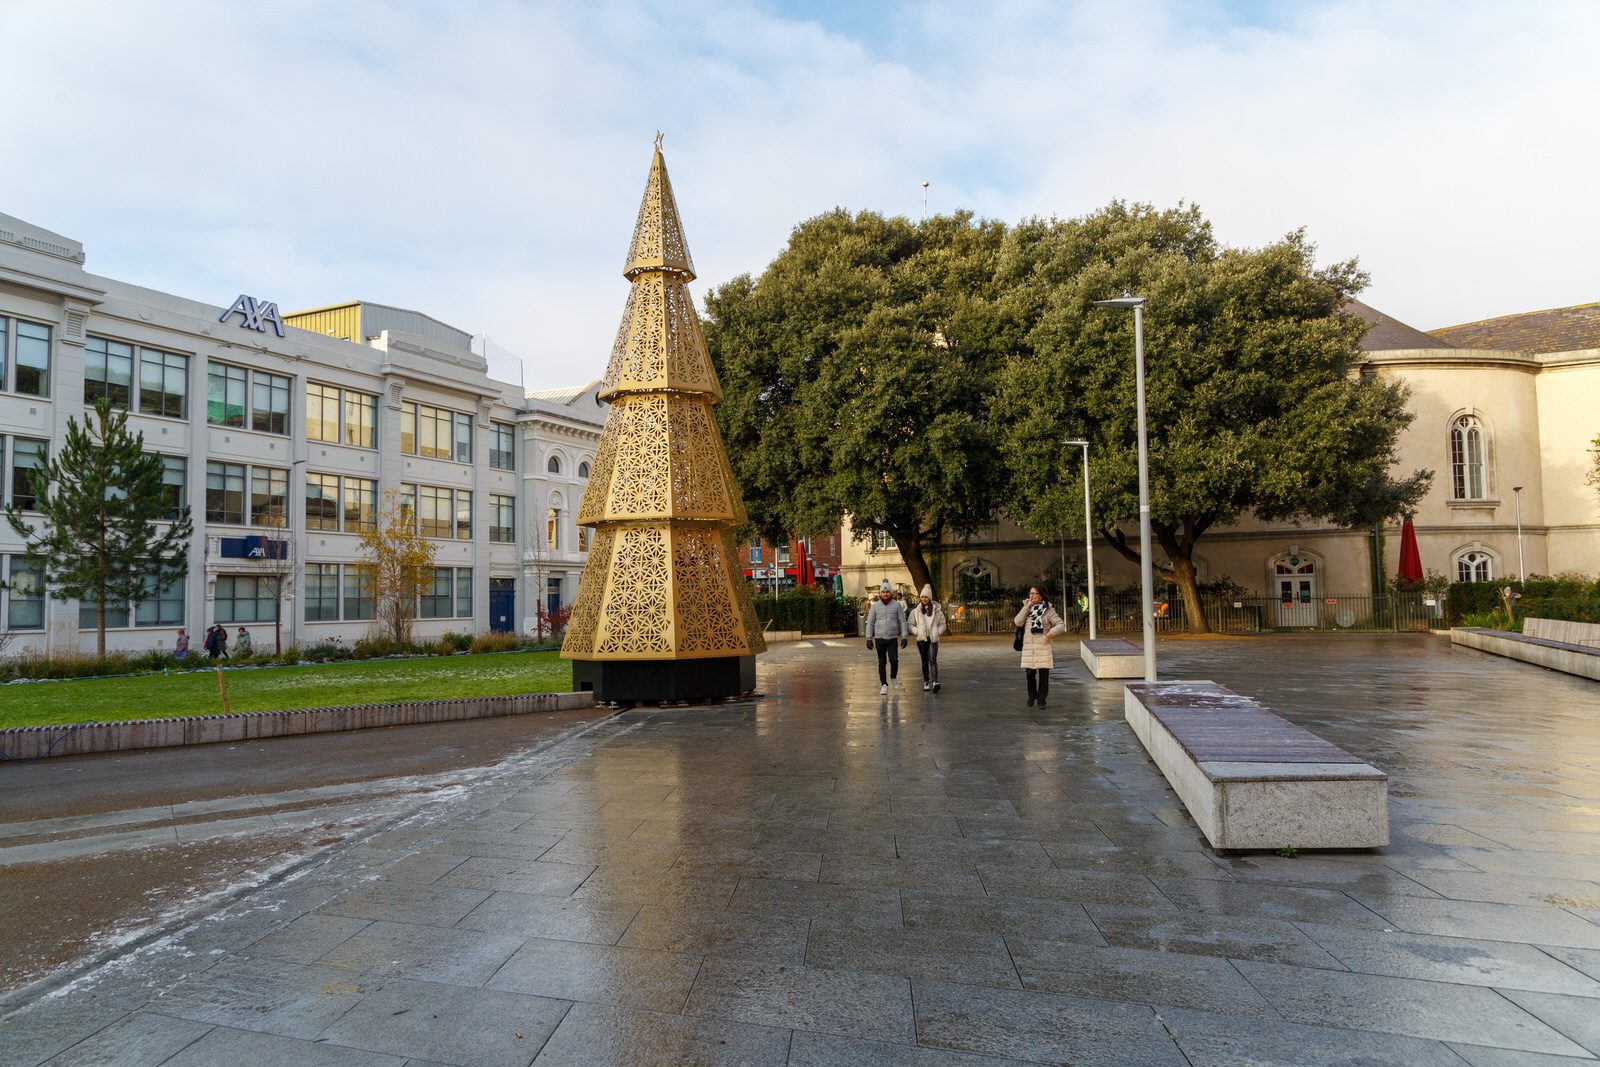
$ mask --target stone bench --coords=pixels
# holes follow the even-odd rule
[[[1529,617],[1524,619],[1523,636],[1568,644],[1589,646],[1600,650],[1600,624],[1575,621],[1554,620]]]
[[[1386,774],[1249,699],[1208,680],[1184,682],[1137,682],[1126,685],[1125,717],[1213,847],[1222,850],[1374,848],[1389,844]]]
[[[1590,679],[1600,680],[1600,647],[1513,632],[1478,628],[1455,628],[1450,631],[1451,643]]]
[[[1092,640],[1083,640],[1080,645],[1080,658],[1096,679],[1142,678],[1144,671],[1144,664],[1142,648],[1126,640],[1097,638]]]

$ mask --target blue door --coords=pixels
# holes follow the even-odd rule
[[[515,580],[511,578],[490,578],[489,614],[490,630],[500,632],[513,632],[513,624],[515,600],[514,588]]]

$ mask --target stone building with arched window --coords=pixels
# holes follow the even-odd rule
[[[1431,469],[1434,481],[1414,517],[1423,567],[1455,581],[1482,581],[1523,574],[1600,573],[1600,497],[1585,476],[1596,466],[1591,444],[1600,433],[1600,303],[1515,315],[1423,332],[1356,301],[1349,310],[1370,322],[1360,373],[1405,382],[1414,419],[1400,436],[1397,469]],[[1363,594],[1394,575],[1398,566],[1399,522],[1381,530],[1349,530],[1318,523],[1267,523],[1248,517],[1233,526],[1208,532],[1200,547],[1207,563],[1201,580],[1227,578],[1254,592],[1276,596],[1291,587],[1296,598]],[[961,575],[981,573],[994,588],[1014,588],[1043,579],[1083,559],[1082,539],[1040,541],[1001,516],[989,530],[967,542],[944,544],[936,556],[942,596],[953,595]],[[903,583],[907,576],[893,547],[845,537],[841,569],[847,593],[865,592],[885,577]],[[1136,585],[1138,568],[1098,541],[1094,558],[1100,584],[1115,588]]]

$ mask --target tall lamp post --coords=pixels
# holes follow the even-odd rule
[[[1519,582],[1526,582],[1525,571],[1522,524],[1520,509],[1520,494],[1523,486],[1514,486],[1513,491],[1514,495],[1517,535],[1517,543],[1519,566]]]
[[[1143,332],[1142,317],[1146,298],[1128,295],[1119,298],[1092,302],[1094,306],[1134,310],[1137,429],[1139,480],[1141,607],[1145,669],[1144,681],[1156,682],[1155,628],[1153,606],[1153,569],[1148,464],[1148,447]]]
[[[1082,447],[1082,467],[1084,488],[1085,528],[1088,610],[1089,640],[1097,639],[1097,615],[1092,543],[1093,534],[1089,472],[1089,441],[1082,439],[1076,439],[1065,442],[1067,446]]]

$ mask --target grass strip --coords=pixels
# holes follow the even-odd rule
[[[256,712],[359,704],[572,690],[571,665],[552,651],[337,662],[328,664],[252,668],[222,671],[231,712]],[[217,714],[223,711],[216,670],[197,670],[135,677],[76,679],[0,685],[0,728]]]

